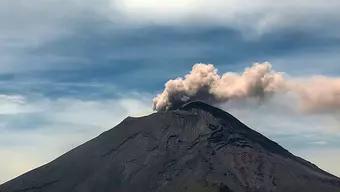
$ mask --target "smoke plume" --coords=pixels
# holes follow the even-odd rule
[[[250,67],[245,69],[242,74],[230,72],[219,75],[217,69],[211,64],[195,64],[190,72],[184,78],[180,77],[173,80],[169,80],[165,85],[164,91],[153,99],[153,108],[157,111],[163,111],[175,108],[187,102],[195,100],[200,100],[211,104],[222,103],[231,100],[240,100],[250,98],[257,98],[265,101],[270,95],[277,94],[284,94],[290,91],[297,96],[301,109],[308,112],[313,112],[335,110],[340,109],[340,79],[320,76],[296,79],[287,79],[282,72],[277,72],[273,70],[270,63],[267,62],[263,63],[256,63]]]

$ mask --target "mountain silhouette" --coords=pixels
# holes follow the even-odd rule
[[[249,128],[227,112],[201,102],[191,102],[177,109],[163,112],[158,112],[147,116],[135,118],[129,117],[112,129],[70,151],[53,161],[1,185],[0,192],[340,192],[340,179],[320,169],[311,163],[292,154],[281,146],[255,131]]]

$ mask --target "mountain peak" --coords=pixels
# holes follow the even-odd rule
[[[237,119],[227,112],[219,108],[213,106],[202,101],[198,101],[200,100],[196,101],[191,101],[187,103],[184,104],[177,109],[175,110],[193,111],[204,111],[212,115],[217,118],[220,118],[226,120],[238,121]]]
[[[223,111],[219,109],[202,101],[191,101],[187,103],[186,103],[179,107],[179,109],[183,110],[198,109],[208,111],[210,112],[215,111]]]

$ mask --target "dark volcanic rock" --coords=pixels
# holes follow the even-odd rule
[[[221,110],[200,102],[192,102],[176,110],[155,113],[145,117],[135,118],[129,117],[114,128],[102,134],[96,138],[74,149],[48,164],[25,174],[0,186],[0,192],[157,192],[275,192],[340,192],[340,179],[320,169],[314,165],[290,153],[279,145],[247,127],[231,115]]]

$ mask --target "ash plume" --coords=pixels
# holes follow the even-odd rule
[[[334,78],[323,76],[313,76],[315,77],[306,78],[301,80],[297,80],[293,81],[293,80],[287,82],[287,86],[291,92],[295,93],[298,97],[301,110],[305,112],[325,112],[340,111],[340,78]]]
[[[165,88],[162,93],[157,96],[153,99],[153,109],[157,111],[163,111],[175,108],[187,102],[195,100],[200,100],[212,104],[227,102],[230,100],[240,100],[250,98],[257,98],[265,101],[270,96],[274,94],[284,94],[290,91],[297,96],[300,109],[306,112],[314,112],[336,110],[340,109],[340,79],[321,76],[295,79],[293,78],[287,79],[282,72],[277,72],[272,69],[272,65],[268,62],[256,63],[250,67],[245,69],[243,73],[228,72],[220,75],[214,65],[210,64],[195,64],[187,75],[169,81],[165,84]]]

